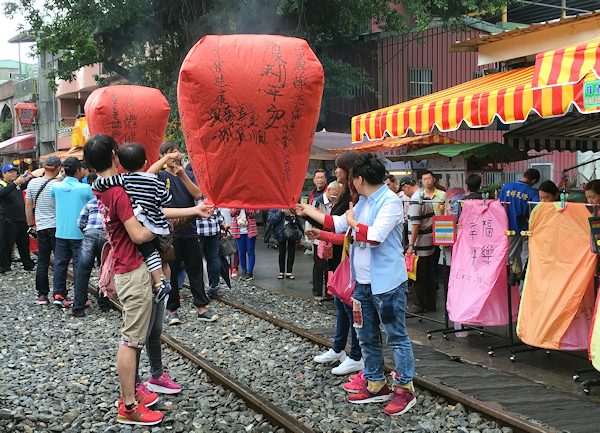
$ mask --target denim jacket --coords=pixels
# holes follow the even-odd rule
[[[370,245],[371,253],[370,269],[371,273],[371,290],[373,294],[381,294],[391,291],[403,283],[408,279],[402,243],[403,206],[399,197],[390,190],[386,185],[382,185],[378,190],[369,197],[361,196],[355,208],[355,220],[359,220],[366,202],[371,206],[366,225],[371,229],[382,206],[390,201],[397,201],[399,214],[397,216],[398,223],[380,243]],[[348,227],[344,216],[334,218],[336,232],[344,232]],[[351,276],[354,281],[354,267],[352,263]],[[355,255],[352,250],[351,256]]]

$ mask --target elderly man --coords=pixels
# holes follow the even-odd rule
[[[323,300],[325,298],[324,287],[324,281],[326,287],[328,269],[327,260],[318,256],[318,240],[313,240],[313,295],[317,301]],[[336,181],[330,183],[325,191],[325,193],[315,200],[314,205],[324,213],[324,214],[329,215],[341,192],[341,185]]]
[[[23,266],[25,270],[34,270],[35,264],[30,256],[28,230],[25,213],[25,205],[21,188],[24,184],[33,177],[28,171],[22,176],[18,176],[17,170],[15,166],[11,164],[3,165],[1,170],[3,179],[0,182],[0,274],[11,270],[13,245],[16,243]]]

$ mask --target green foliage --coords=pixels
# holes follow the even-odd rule
[[[25,19],[27,32],[35,38],[37,49],[60,55],[60,61],[47,77],[52,85],[56,78],[72,80],[74,71],[84,66],[102,62],[105,73],[122,76],[130,82],[159,88],[167,95],[175,89],[180,65],[189,49],[205,34],[252,33],[266,33],[296,36],[306,39],[322,62],[326,75],[325,98],[336,96],[350,98],[358,87],[372,92],[372,83],[365,72],[327,54],[328,48],[348,44],[369,31],[371,21],[383,31],[396,34],[425,29],[435,18],[449,24],[457,17],[467,14],[476,16],[497,13],[506,0],[240,0],[42,0],[9,0],[4,3],[6,15],[10,17],[20,13]],[[176,107],[174,94],[170,101]]]
[[[12,125],[12,118],[9,118],[3,122],[0,123],[0,141],[8,140],[8,139],[12,138],[13,134]]]

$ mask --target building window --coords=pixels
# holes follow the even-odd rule
[[[551,163],[530,163],[530,168],[535,169],[537,169],[540,173],[540,178],[539,183],[540,183],[547,180],[553,180],[553,164]]]
[[[427,95],[433,93],[433,70],[429,69],[411,68],[409,70],[409,98],[411,99],[416,98]]]

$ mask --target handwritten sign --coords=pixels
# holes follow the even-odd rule
[[[159,148],[165,138],[165,133],[170,111],[170,107],[164,95],[157,89],[147,87],[131,85],[119,85],[105,87],[95,90],[88,98],[85,105],[85,114],[87,119],[90,135],[94,135],[100,133],[112,136],[119,145],[129,142],[138,142],[145,148],[148,161],[153,162],[158,159]]]
[[[225,35],[203,37],[191,50],[182,64],[178,86],[178,101],[187,149],[196,177],[209,200],[220,207],[261,209],[289,207],[298,202],[305,176],[320,106],[324,81],[322,66],[306,42],[300,39],[270,35]]]
[[[486,326],[498,326],[507,324],[508,318],[506,265],[508,256],[508,237],[504,234],[508,227],[508,220],[504,207],[497,201],[486,201],[485,205],[482,200],[469,200],[464,202],[459,221],[460,226],[456,242],[453,246],[447,304],[450,320],[459,323]],[[516,320],[518,309],[518,290],[513,290],[513,304],[512,319]]]

